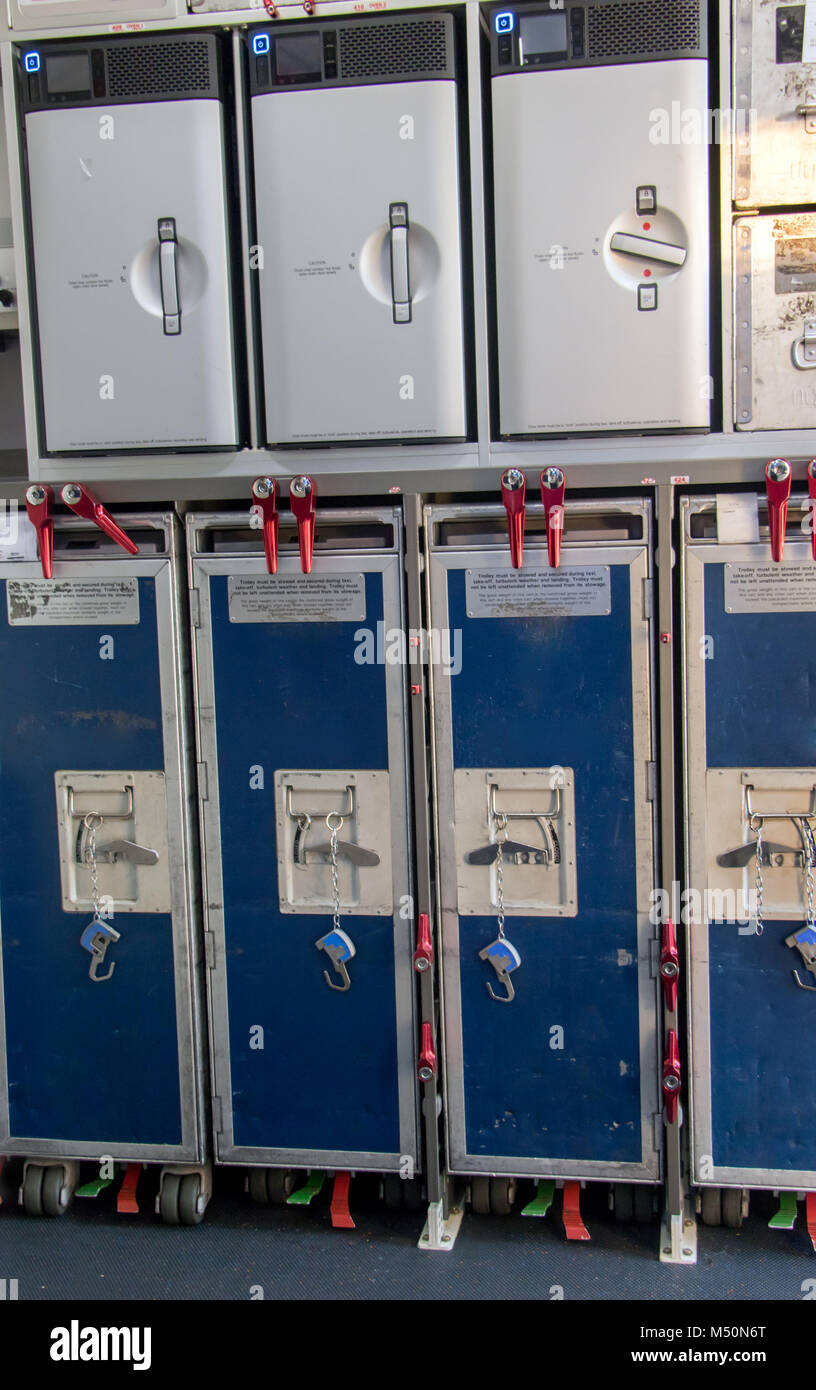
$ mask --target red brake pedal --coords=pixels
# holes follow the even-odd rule
[[[562,1216],[565,1233],[568,1240],[575,1240],[590,1241],[591,1237],[582,1219],[580,1209],[580,1182],[576,1180],[565,1182],[563,1190],[563,1205]]]
[[[354,1229],[355,1225],[350,1213],[349,1202],[350,1172],[336,1172],[334,1179],[331,1203],[331,1218],[333,1227],[340,1228]]]
[[[136,1191],[143,1167],[139,1161],[128,1164],[124,1178],[117,1195],[117,1212],[125,1214],[138,1214],[139,1208],[136,1198]]]

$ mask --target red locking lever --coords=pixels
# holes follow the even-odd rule
[[[252,485],[252,495],[262,514],[264,546],[268,573],[275,575],[277,571],[278,549],[279,519],[277,510],[278,486],[275,481],[267,477],[256,478]]]
[[[437,1073],[437,1059],[433,1041],[432,1027],[430,1022],[423,1022],[422,1029],[421,1049],[417,1067],[417,1075],[419,1080],[423,1082],[430,1081]]]
[[[512,565],[514,569],[522,568],[524,539],[526,478],[522,472],[515,468],[509,468],[501,475],[501,488],[502,500],[507,513]]]
[[[433,948],[430,927],[429,915],[424,913],[419,915],[418,921],[416,950],[413,959],[414,970],[418,973],[422,973],[430,969],[433,959]]]
[[[314,541],[315,515],[317,490],[316,485],[310,477],[303,475],[292,480],[289,485],[290,505],[297,522],[300,554],[302,572],[306,574],[311,573]]]
[[[662,943],[659,966],[659,971],[663,984],[665,1006],[667,1011],[675,1014],[677,1007],[677,1001],[679,977],[679,956],[673,920],[669,919],[664,923],[663,930]]]
[[[810,511],[809,522],[811,533],[812,558],[816,561],[816,459],[812,459],[808,465],[808,486],[810,502]]]
[[[551,567],[558,568],[560,561],[561,536],[563,527],[565,484],[565,474],[559,467],[550,467],[542,472],[540,478],[542,502],[544,506],[547,535],[548,559]]]
[[[672,1124],[676,1122],[678,1101],[681,1082],[681,1073],[678,1036],[675,1030],[671,1029],[666,1034],[666,1050],[664,1055],[662,1083],[667,1123]]]
[[[792,475],[789,461],[782,459],[775,459],[767,464],[765,471],[772,559],[776,562],[781,562],[784,550],[788,503],[791,491]]]
[[[63,503],[82,518],[92,521],[113,540],[131,555],[138,554],[138,547],[115,522],[103,505],[84,484],[70,483],[63,487],[61,495]]]
[[[52,488],[35,484],[27,489],[25,497],[28,518],[36,529],[38,550],[44,578],[51,579],[53,575],[53,534],[54,530],[53,511],[53,502],[54,496]]]

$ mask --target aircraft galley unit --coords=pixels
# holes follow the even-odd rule
[[[62,1217],[75,1198],[114,1194],[120,1216],[152,1209],[168,1224],[201,1223],[223,1166],[241,1170],[249,1202],[329,1208],[333,1226],[353,1227],[357,1184],[414,1213],[419,1250],[451,1251],[463,1219],[546,1218],[558,1239],[591,1241],[598,1190],[619,1222],[654,1222],[654,1255],[693,1264],[698,1224],[741,1227],[756,1192],[773,1194],[771,1224],[816,1245],[816,847],[816,0],[625,0],[377,5],[178,0],[11,0],[0,24],[0,905],[0,1197],[20,1215]]]

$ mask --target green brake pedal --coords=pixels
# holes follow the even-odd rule
[[[299,1189],[291,1193],[287,1200],[287,1204],[300,1205],[308,1205],[321,1190],[325,1181],[326,1175],[324,1171],[315,1170],[310,1172],[304,1185]]]
[[[542,1180],[537,1183],[537,1189],[535,1197],[521,1211],[521,1216],[542,1217],[546,1216],[553,1201],[555,1189],[555,1180]]]
[[[105,1179],[98,1177],[76,1188],[74,1196],[79,1197],[89,1197],[94,1198],[98,1196],[100,1192],[110,1185],[115,1180],[112,1178]]]
[[[790,1230],[794,1228],[797,1215],[797,1200],[795,1192],[783,1192],[779,1194],[780,1203],[778,1211],[771,1219],[768,1224],[770,1228]]]

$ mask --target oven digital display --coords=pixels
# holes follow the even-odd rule
[[[56,95],[89,95],[91,90],[90,69],[90,60],[87,52],[71,54],[60,54],[46,57],[45,64],[46,82],[48,93]]]
[[[319,79],[322,74],[321,60],[322,52],[321,34],[309,34],[275,38],[275,70],[277,77],[302,80]]]
[[[521,57],[522,64],[552,56],[567,55],[567,17],[565,13],[550,13],[520,17],[519,34]]]

